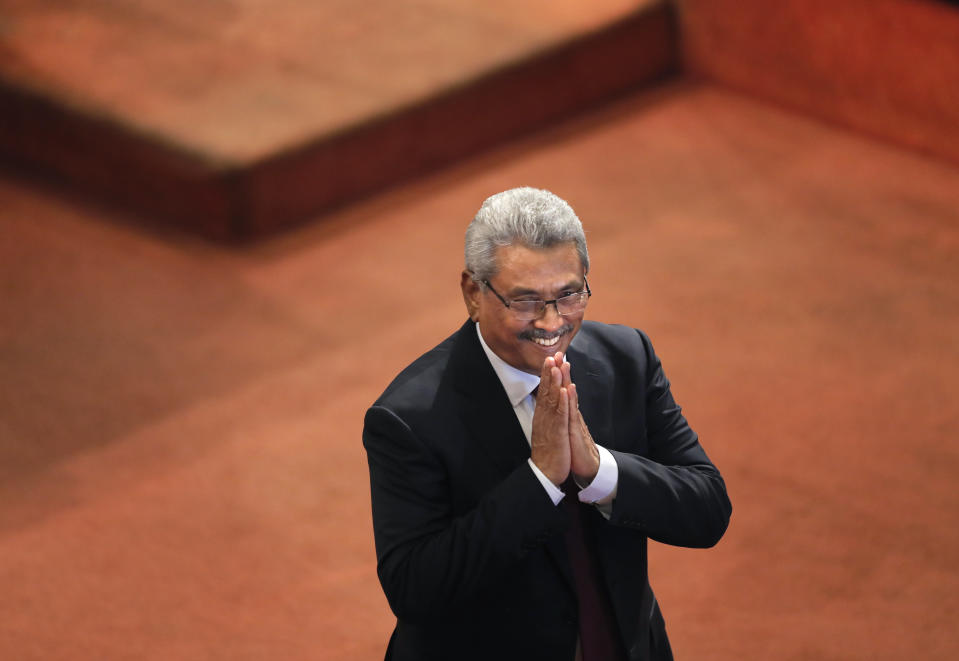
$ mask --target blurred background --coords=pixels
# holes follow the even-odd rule
[[[364,411],[400,369],[450,334],[465,318],[458,287],[464,229],[486,196],[520,184],[548,188],[571,202],[586,226],[592,260],[589,318],[643,328],[651,337],[690,421],[726,478],[735,512],[719,546],[706,552],[651,544],[650,571],[678,659],[954,659],[958,656],[959,445],[959,15],[954,3],[925,0],[594,0],[345,2],[276,0],[0,0],[0,659],[381,659],[394,621],[376,579],[366,463],[360,439]]]

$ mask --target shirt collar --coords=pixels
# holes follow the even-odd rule
[[[494,370],[505,390],[511,404],[515,408],[540,384],[540,377],[520,370],[508,364],[491,350],[486,344],[477,322],[476,329],[480,343]]]

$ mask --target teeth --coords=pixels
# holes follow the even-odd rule
[[[548,339],[537,338],[533,338],[533,341],[540,345],[549,347],[555,345],[559,341],[560,337],[559,335],[555,336],[555,337]]]

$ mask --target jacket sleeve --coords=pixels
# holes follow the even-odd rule
[[[640,342],[641,387],[637,389],[645,430],[644,452],[635,453],[612,450],[618,464],[619,482],[609,523],[638,529],[654,540],[668,544],[692,547],[708,547],[717,543],[727,528],[731,512],[731,506],[723,479],[700,445],[697,434],[691,429],[671,393],[669,382],[648,338],[641,331],[637,331]]]
[[[470,600],[482,587],[499,582],[506,572],[565,525],[559,508],[555,507],[526,462],[519,465],[500,482],[484,494],[470,511],[454,515],[447,459],[427,446],[410,425],[391,409],[374,405],[366,414],[363,436],[370,469],[373,522],[377,555],[378,576],[395,615],[410,621],[432,619]]]

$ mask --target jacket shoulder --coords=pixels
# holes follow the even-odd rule
[[[628,358],[633,360],[650,358],[653,354],[651,343],[648,337],[642,330],[619,324],[609,324],[593,321],[584,321],[579,333],[573,341],[574,348],[588,355],[595,357],[605,356],[612,360]]]
[[[412,390],[418,392],[431,388],[435,390],[438,386],[446,369],[455,335],[445,340],[419,357],[402,370],[390,383],[376,401],[373,406],[384,406],[392,408],[391,404],[395,404],[409,398]]]

